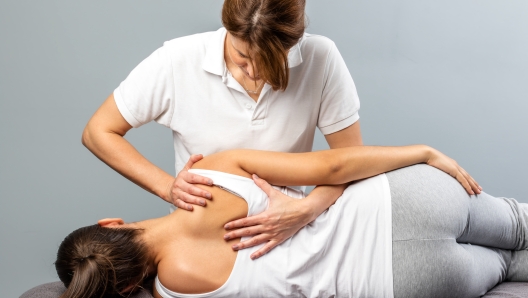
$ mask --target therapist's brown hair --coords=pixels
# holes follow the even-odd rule
[[[285,90],[288,84],[289,76],[288,56],[287,51],[293,47],[303,35],[306,26],[305,9],[305,0],[225,0],[222,11],[222,22],[224,26],[232,35],[249,44],[251,62],[257,67],[259,76],[265,81],[272,86],[273,90]]]

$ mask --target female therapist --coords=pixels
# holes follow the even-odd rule
[[[192,184],[213,184],[211,180],[186,171],[202,156],[193,154],[201,153],[207,155],[228,149],[243,148],[289,152],[302,152],[311,151],[316,126],[321,130],[331,148],[362,145],[358,114],[359,101],[352,78],[334,43],[325,37],[305,33],[305,0],[225,0],[222,11],[223,29],[174,39],[166,42],[138,65],[99,108],[88,123],[83,133],[83,144],[100,159],[121,174],[143,188],[180,208],[192,211],[194,205],[204,205],[211,195]],[[290,237],[329,207],[343,192],[345,186],[318,186],[304,200],[286,200],[261,214],[226,224],[226,239],[243,236],[255,236],[237,246],[241,249],[267,242],[252,258],[260,256]],[[139,127],[153,120],[173,130],[177,178],[173,177],[144,158],[124,137],[128,130]]]

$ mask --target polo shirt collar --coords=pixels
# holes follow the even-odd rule
[[[289,50],[288,55],[288,63],[290,69],[299,65],[303,62],[300,47],[300,42],[302,41],[300,41],[296,44]],[[302,40],[304,37],[300,39]]]
[[[215,32],[211,38],[206,46],[206,50],[205,57],[203,64],[203,69],[211,73],[218,75],[223,76],[227,73],[224,58],[224,47],[225,37],[228,31],[223,27]],[[299,42],[291,48],[288,54],[288,62],[289,68],[296,67],[302,63],[302,58]]]

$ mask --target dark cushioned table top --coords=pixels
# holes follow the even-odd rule
[[[528,298],[528,282],[505,282],[498,285],[482,297],[489,298]],[[61,282],[52,282],[35,287],[24,293],[20,298],[58,298],[65,289]],[[132,298],[151,298],[153,297],[148,290],[142,290],[128,297]]]
[[[20,296],[20,298],[58,298],[66,289],[62,283],[63,282],[57,281],[59,282],[52,282],[37,286],[29,290]],[[153,298],[151,293],[151,289],[146,290],[142,289],[140,291],[129,296],[129,298]]]

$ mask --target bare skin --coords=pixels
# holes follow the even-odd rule
[[[183,293],[200,293],[212,291],[220,287],[228,279],[238,253],[230,247],[240,240],[236,238],[226,242],[222,237],[224,231],[223,226],[227,221],[240,218],[247,214],[247,205],[244,200],[216,187],[200,186],[214,194],[215,198],[202,208],[196,208],[194,213],[179,209],[166,216],[128,224],[118,223],[119,219],[106,219],[99,221],[100,225],[110,227],[126,226],[144,229],[142,237],[149,250],[151,273],[157,273],[163,285],[172,290]],[[154,289],[154,297],[160,297]]]
[[[244,200],[215,186],[199,186],[213,194],[214,199],[205,206],[190,212],[178,210],[167,216],[125,225],[121,219],[107,219],[99,221],[100,225],[109,227],[130,226],[144,229],[143,239],[148,248],[152,271],[157,273],[160,280],[164,286],[173,291],[183,293],[203,293],[215,290],[226,282],[233,268],[238,253],[231,248],[238,245],[241,235],[227,239],[223,237],[225,224],[235,219],[243,219],[247,214],[247,205]],[[253,179],[270,196],[270,205],[280,205],[280,209],[295,201],[305,201],[291,199],[290,203],[275,199],[277,192],[265,181],[250,173],[256,174],[276,185],[321,184],[337,185],[365,178],[398,168],[422,162],[438,168],[452,175],[469,191],[479,189],[478,184],[453,160],[430,147],[418,145],[402,147],[356,147],[297,154],[248,150],[232,150],[211,155],[196,163],[193,168],[216,170]],[[376,166],[372,166],[371,160],[377,160]],[[155,297],[162,297],[155,292]]]

